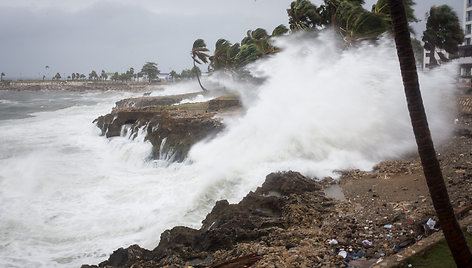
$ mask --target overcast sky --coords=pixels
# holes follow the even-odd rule
[[[279,24],[289,25],[286,11],[292,0],[155,0],[0,0],[0,72],[5,72],[8,78],[38,78],[45,74],[49,77],[58,72],[66,76],[74,72],[89,74],[91,70],[111,72],[124,72],[131,67],[139,71],[146,61],[155,61],[162,72],[168,72],[174,69],[179,73],[182,69],[193,67],[189,52],[194,41],[202,37],[211,51],[219,38],[225,38],[233,43],[238,42],[246,35],[247,30],[262,27],[270,33]],[[447,4],[453,7],[461,20],[463,15],[463,0],[416,0],[417,4],[415,8],[416,16],[423,21],[414,27],[419,35],[419,40],[424,29],[424,18],[431,5]],[[366,7],[370,8],[374,0],[366,0]],[[316,5],[321,4],[321,0],[311,0]],[[45,69],[46,64],[50,69]]]

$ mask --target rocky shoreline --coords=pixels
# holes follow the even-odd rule
[[[116,103],[116,107],[109,114],[101,116],[94,121],[106,137],[111,137],[123,135],[123,131],[129,131],[128,135],[133,135],[143,128],[146,132],[146,140],[150,141],[153,146],[152,154],[153,158],[179,162],[183,161],[186,157],[192,145],[206,138],[210,138],[223,130],[224,127],[220,118],[215,115],[237,109],[241,106],[238,98],[230,95],[228,96],[218,97],[202,103],[191,103],[179,104],[180,101],[190,98],[203,93],[170,96],[158,97],[149,97],[133,98],[122,100]]]
[[[103,91],[111,90],[132,91],[148,91],[157,87],[162,87],[166,84],[160,83],[153,83],[153,84],[142,82],[144,83],[130,82],[108,81],[5,81],[0,83],[0,90],[12,90],[16,91],[27,90],[33,91],[46,90],[57,90],[80,91],[98,90]]]
[[[419,160],[413,156],[409,159],[383,162],[378,164],[371,172],[356,170],[343,171],[340,180],[326,178],[320,181],[307,178],[296,172],[273,173],[268,175],[263,185],[249,194],[239,204],[230,204],[225,200],[218,201],[198,230],[180,226],[162,232],[159,245],[153,250],[144,249],[136,245],[116,250],[109,258],[98,265],[83,265],[82,268],[95,267],[290,267],[393,267],[384,260],[404,252],[413,245],[417,245],[439,229]],[[439,157],[451,200],[459,218],[469,216],[472,205],[472,130],[472,96],[460,96],[458,100],[460,113],[455,123],[455,134],[444,144],[437,148]],[[114,132],[120,124],[134,112],[143,114],[141,121],[149,125],[153,117],[145,114],[145,110],[154,113],[154,118],[168,120],[163,114],[176,118],[184,118],[180,125],[170,119],[168,129],[178,129],[200,115],[209,123],[218,112],[238,107],[224,102],[218,111],[208,109],[208,102],[193,111],[184,107],[164,109],[160,106],[139,105],[140,100],[127,100],[116,107],[108,117],[97,120],[105,134]],[[202,136],[216,132],[221,129],[202,130]],[[178,134],[172,143],[176,144],[184,135]],[[143,124],[137,120],[132,124],[137,127]],[[181,150],[180,157],[185,157],[185,150]],[[154,146],[159,145],[159,138]]]

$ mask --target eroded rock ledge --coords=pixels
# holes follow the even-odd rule
[[[273,173],[267,176],[265,182],[255,192],[251,192],[241,201],[237,204],[230,204],[225,200],[218,201],[202,223],[202,227],[198,230],[180,226],[167,230],[161,234],[159,246],[152,250],[146,250],[137,245],[133,245],[125,249],[121,248],[113,252],[109,259],[97,265],[83,265],[82,268],[99,267],[182,267],[187,264],[196,267],[224,267],[231,250],[241,250],[250,253],[228,263],[250,265],[260,260],[265,253],[256,249],[247,248],[244,250],[235,248],[247,243],[248,248],[254,243],[262,243],[270,247],[282,247],[287,250],[296,246],[300,246],[300,241],[306,238],[304,233],[299,230],[304,228],[315,230],[322,225],[324,215],[332,210],[333,202],[324,196],[318,183],[295,172]],[[237,255],[233,251],[230,255]]]
[[[94,121],[106,137],[113,137],[127,134],[132,136],[137,134],[140,129],[146,130],[146,140],[149,140],[153,146],[153,150],[152,154],[153,158],[170,160],[171,161],[180,161],[184,160],[192,145],[201,140],[212,137],[223,129],[223,125],[220,118],[214,117],[219,113],[234,109],[240,106],[239,100],[235,96],[217,98],[204,103],[190,103],[177,105],[182,99],[191,97],[192,94],[160,97],[150,97],[132,98],[119,101],[111,113],[101,116]]]

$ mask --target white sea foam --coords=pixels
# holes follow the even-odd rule
[[[319,39],[280,39],[277,44],[284,51],[250,67],[252,73],[267,79],[259,86],[219,78],[220,87],[241,92],[246,110],[240,117],[226,118],[227,129],[215,139],[199,143],[193,148],[186,163],[169,163],[164,160],[149,161],[151,146],[144,138],[144,130],[135,139],[128,135],[109,139],[99,136],[99,130],[90,122],[95,118],[110,111],[119,96],[81,95],[75,98],[93,99],[92,103],[76,105],[63,109],[36,113],[30,118],[0,121],[0,267],[77,267],[84,263],[100,263],[115,249],[137,243],[151,249],[156,246],[161,232],[175,225],[198,227],[217,199],[227,199],[231,202],[237,202],[249,191],[260,185],[269,172],[290,169],[321,178],[328,175],[336,175],[335,170],[347,168],[369,169],[380,160],[397,158],[416,149],[408,116],[397,59],[391,40],[386,39],[377,46],[369,45],[346,51],[339,50],[336,43],[323,34]],[[449,134],[452,123],[449,112],[452,102],[454,65],[420,75],[420,82],[434,138],[438,144]],[[154,94],[169,94],[197,92],[198,88],[176,90],[172,88]]]

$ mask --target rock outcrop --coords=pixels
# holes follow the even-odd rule
[[[234,97],[223,97],[214,99],[207,102],[199,103],[191,103],[175,105],[185,98],[189,98],[196,94],[186,94],[173,96],[132,98],[119,101],[111,113],[100,117],[94,121],[106,137],[113,137],[127,134],[132,136],[137,134],[139,130],[144,128],[146,132],[146,140],[150,141],[153,146],[153,150],[152,154],[153,158],[164,159],[171,161],[183,161],[192,145],[201,140],[212,137],[223,129],[223,125],[220,118],[215,117],[217,114],[240,106],[239,100]]]
[[[222,250],[231,250],[240,244],[257,242],[272,246],[282,246],[288,250],[299,243],[298,239],[302,239],[301,234],[298,238],[291,235],[292,230],[309,226],[313,227],[322,223],[323,215],[331,211],[332,201],[326,198],[317,182],[307,178],[296,172],[286,172],[284,173],[273,173],[267,176],[264,184],[254,192],[250,192],[244,199],[237,204],[230,204],[225,200],[218,201],[212,210],[203,221],[202,227],[198,230],[180,226],[167,230],[161,234],[159,245],[152,251],[143,249],[136,245],[131,246],[125,249],[121,248],[117,250],[105,261],[99,264],[98,267],[182,267],[187,264],[197,267],[225,267],[224,263],[244,263],[249,266],[262,258],[263,252],[253,252],[240,257],[240,259],[228,262],[221,253]],[[83,268],[96,266],[83,265]]]

